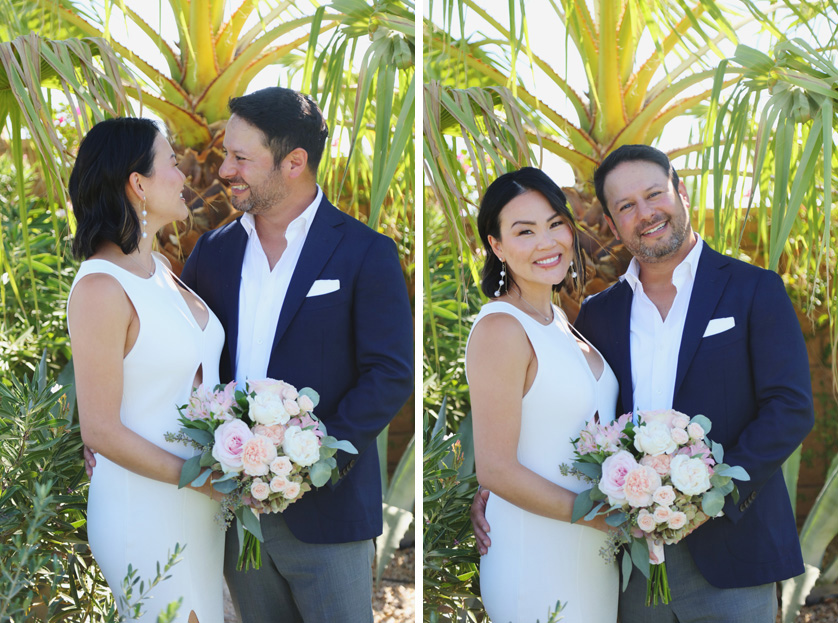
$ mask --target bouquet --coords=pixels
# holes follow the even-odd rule
[[[296,389],[282,380],[247,380],[245,392],[237,388],[234,382],[212,388],[202,385],[194,390],[187,404],[179,407],[181,428],[179,432],[166,434],[167,441],[187,443],[200,451],[186,462],[182,469],[179,486],[202,486],[210,477],[213,488],[223,493],[221,521],[228,526],[234,516],[238,521],[240,551],[237,569],[259,568],[261,564],[260,544],[262,537],[259,520],[259,514],[281,512],[312,488],[325,485],[330,479],[337,480],[337,464],[334,456],[338,449],[353,454],[358,452],[349,441],[340,441],[327,435],[325,425],[313,413],[320,396],[311,388]]]
[[[637,424],[633,424],[631,412],[608,424],[590,421],[573,442],[575,459],[572,466],[561,465],[563,475],[573,474],[591,483],[593,487],[577,495],[572,514],[572,521],[591,520],[598,514],[608,514],[606,522],[617,529],[602,552],[607,561],[613,561],[619,548],[625,546],[628,551],[622,558],[623,591],[626,586],[634,564],[647,578],[647,604],[668,603],[671,598],[665,566],[663,545],[677,543],[703,522],[721,514],[725,496],[729,494],[738,502],[738,492],[732,480],[747,481],[750,477],[742,467],[724,464],[722,445],[707,439],[712,424],[705,415],[688,416],[672,409],[638,412]]]

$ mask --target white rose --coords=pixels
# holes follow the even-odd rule
[[[647,454],[654,456],[666,453],[670,454],[677,448],[677,444],[673,440],[669,428],[664,422],[654,421],[637,428],[634,443],[636,449]]]
[[[266,392],[252,396],[248,396],[249,412],[250,419],[259,424],[269,426],[279,424],[286,424],[290,418],[284,406],[281,398],[275,394]]]
[[[303,430],[297,426],[291,426],[286,430],[282,445],[283,450],[288,457],[295,463],[303,467],[307,467],[312,465],[318,461],[320,457],[320,446],[318,438],[312,430]]]
[[[679,490],[687,495],[697,495],[703,493],[711,488],[709,473],[707,467],[701,459],[691,458],[685,455],[678,455],[671,460],[671,477],[673,485]]]

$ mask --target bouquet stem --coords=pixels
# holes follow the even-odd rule
[[[243,530],[243,544],[239,556],[236,569],[239,571],[247,571],[251,569],[259,569],[262,563],[261,558],[261,545],[257,538],[247,530]]]
[[[650,565],[650,574],[647,583],[647,589],[646,606],[654,605],[657,606],[659,599],[662,604],[668,604],[671,600],[671,596],[665,562],[664,563]]]

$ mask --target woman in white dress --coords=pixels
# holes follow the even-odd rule
[[[206,482],[202,487],[177,489],[182,464],[195,450],[165,441],[164,434],[179,431],[177,406],[185,404],[195,383],[217,383],[219,355],[225,338],[219,321],[198,296],[182,285],[172,274],[167,259],[151,251],[154,235],[165,223],[184,219],[189,213],[181,195],[185,180],[172,149],[152,120],[120,117],[96,124],[83,140],[68,184],[78,228],[72,245],[75,256],[84,258],[69,295],[68,312],[81,431],[85,445],[99,453],[89,488],[87,531],[91,550],[116,598],[121,614],[131,620],[151,621],[174,600],[182,599],[178,620],[223,623],[222,582],[224,531],[214,520],[221,496]],[[124,604],[123,582],[130,564],[146,584],[166,562],[178,543],[185,547],[181,560],[171,568],[171,577],[154,587],[143,606],[144,615],[135,620]]]
[[[492,623],[545,623],[559,601],[567,605],[561,614],[563,623],[614,623],[617,617],[618,575],[615,563],[606,564],[598,551],[606,543],[608,526],[601,515],[588,522],[570,523],[574,497],[588,485],[575,478],[560,475],[559,464],[572,462],[572,441],[590,418],[613,419],[618,382],[607,364],[594,348],[572,329],[561,309],[552,303],[554,293],[570,280],[579,289],[584,282],[585,264],[580,252],[576,226],[560,188],[541,171],[530,167],[502,175],[489,186],[480,207],[477,226],[487,254],[481,289],[493,300],[484,306],[475,321],[467,346],[466,363],[472,407],[477,481],[491,491],[485,517],[491,528],[491,546],[480,564],[481,596]]]

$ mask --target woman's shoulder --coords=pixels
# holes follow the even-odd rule
[[[518,346],[528,345],[529,341],[524,323],[521,318],[523,313],[513,305],[500,301],[493,301],[484,305],[473,323],[467,346],[474,344],[487,342],[493,348],[504,350]]]

